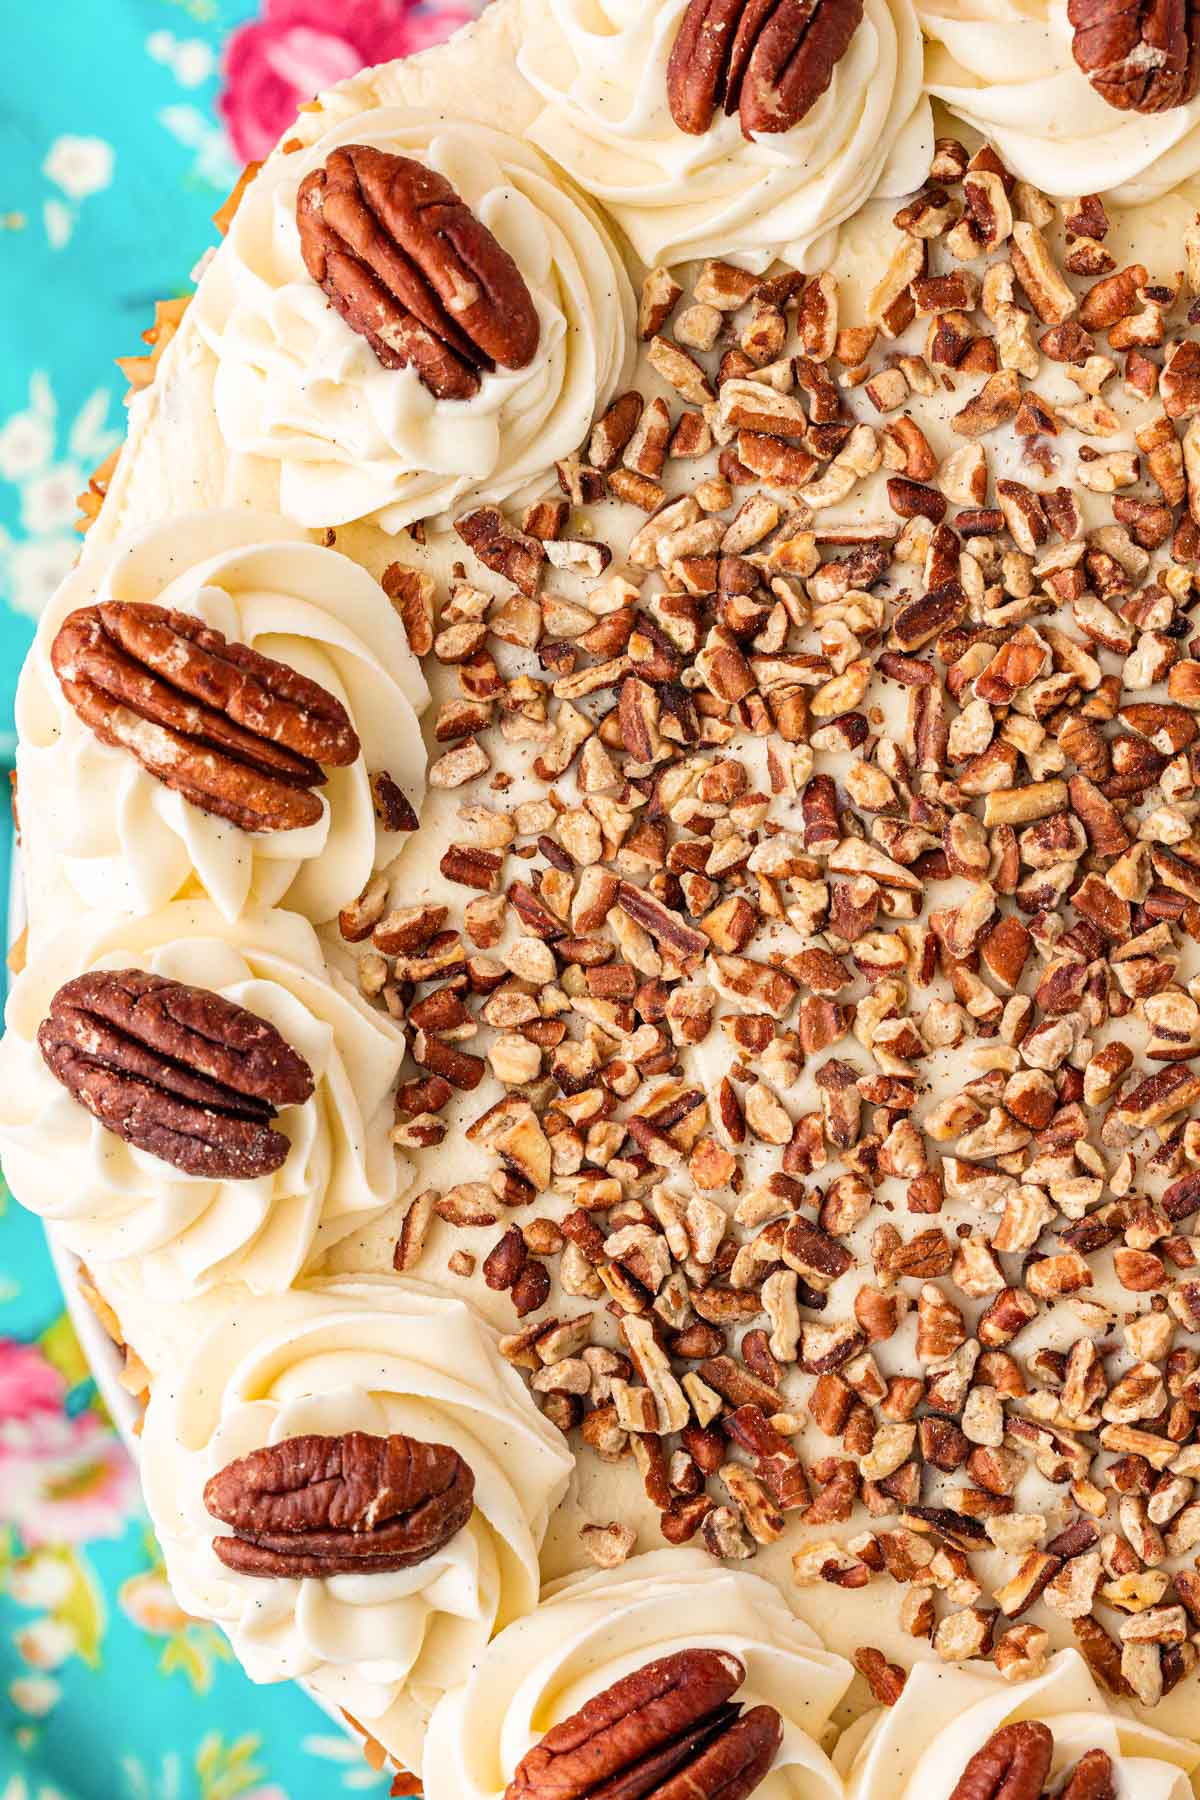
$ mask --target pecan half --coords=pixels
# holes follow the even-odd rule
[[[711,1650],[693,1649],[660,1658],[616,1682],[554,1728],[523,1758],[505,1792],[504,1800],[674,1800],[700,1795],[720,1795],[723,1800],[747,1800],[768,1773],[782,1738],[782,1721],[774,1708],[759,1705],[743,1715],[732,1699],[747,1673],[737,1657]]]
[[[1062,1790],[1059,1800],[1117,1800],[1116,1774],[1111,1758],[1104,1750],[1094,1749],[1086,1754],[1075,1766]]]
[[[514,260],[444,178],[417,161],[361,144],[341,146],[303,180],[297,193],[296,216],[305,267],[349,326],[365,338],[385,369],[412,366],[423,384],[439,399],[464,399],[478,393],[481,371],[524,368],[536,353],[540,329],[538,314],[523,277]]]
[[[1193,0],[1069,0],[1068,19],[1074,31],[1072,47],[1075,61],[1100,96],[1117,110],[1157,113],[1189,103],[1200,87],[1200,11]]]
[[[360,755],[359,740],[341,703],[314,681],[240,643],[232,642],[191,615],[149,604],[111,601],[76,610],[66,618],[51,647],[51,662],[67,700],[102,743],[128,750],[149,773],[196,805],[251,832],[287,830],[316,823],[323,805],[311,789],[324,781],[321,765],[347,766]]]
[[[38,1044],[49,1070],[105,1127],[128,1142],[189,1174],[215,1179],[252,1179],[280,1168],[289,1153],[289,1138],[271,1127],[277,1107],[302,1104],[313,1095],[313,1075],[307,1063],[266,1020],[215,993],[135,969],[92,971],[60,987],[38,1032]]]
[[[1040,1722],[1022,1721],[998,1729],[970,1760],[951,1793],[950,1800],[1039,1800],[1050,1770],[1053,1753],[1053,1737],[1047,1726]]]
[[[206,1483],[203,1500],[209,1513],[234,1529],[235,1536],[215,1538],[212,1548],[225,1566],[249,1575],[320,1578],[342,1573],[384,1572],[410,1567],[431,1558],[467,1524],[473,1509],[475,1475],[455,1449],[396,1434],[386,1437],[351,1431],[341,1436],[302,1435],[266,1446],[228,1465]]]
[[[708,131],[718,105],[728,114],[739,112],[743,134],[787,132],[801,120],[824,94],[863,17],[862,0],[690,0],[669,59],[667,78],[668,105],[677,127],[696,136]]]

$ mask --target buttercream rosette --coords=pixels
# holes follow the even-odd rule
[[[382,106],[343,120],[308,147],[274,157],[247,188],[221,251],[204,276],[194,305],[197,328],[217,359],[213,401],[235,480],[241,455],[277,463],[281,510],[308,527],[367,520],[394,534],[414,521],[534,492],[558,459],[573,453],[628,371],[634,339],[633,292],[607,225],[534,148],[502,131],[410,107]],[[487,372],[472,399],[436,399],[412,368],[384,369],[366,339],[346,323],[305,269],[295,217],[299,184],[339,146],[357,143],[416,160],[444,177],[517,264],[539,317],[539,345],[526,367]]]
[[[428,688],[395,609],[368,572],[335,550],[316,545],[287,519],[219,510],[166,520],[88,556],[64,581],[43,616],[17,692],[18,792],[30,829],[24,850],[29,912],[35,938],[75,916],[81,903],[98,911],[149,914],[177,897],[203,893],[230,922],[248,910],[281,904],[319,924],[356,898],[374,871],[394,862],[413,834],[381,828],[370,790],[370,776],[386,771],[418,814],[425,789],[426,756],[418,717],[429,702]],[[195,804],[150,774],[128,749],[104,744],[75,711],[51,665],[52,645],[65,619],[76,610],[111,601],[149,604],[181,612],[317,682],[344,707],[362,748],[351,765],[326,770],[317,822],[290,830],[249,832]]]
[[[715,255],[761,271],[779,257],[806,268],[832,254],[832,231],[873,197],[895,197],[918,188],[929,170],[933,140],[931,113],[922,92],[922,42],[911,0],[865,0],[864,16],[822,97],[790,131],[744,137],[739,117],[718,111],[707,132],[692,136],[675,126],[667,99],[667,67],[689,0],[548,0],[544,6],[525,7],[517,66],[544,103],[528,135],[617,220],[645,264],[672,263]]]
[[[422,1767],[426,1792],[437,1800],[500,1800],[524,1756],[551,1728],[569,1718],[593,1697],[657,1659],[690,1649],[715,1649],[737,1657],[747,1671],[735,1700],[746,1709],[762,1704],[773,1706],[784,1720],[781,1746],[769,1774],[755,1791],[757,1800],[842,1800],[842,1783],[819,1741],[854,1674],[847,1661],[824,1650],[811,1630],[797,1619],[773,1584],[751,1573],[716,1566],[698,1549],[675,1549],[639,1555],[615,1570],[585,1573],[549,1586],[539,1607],[498,1635],[463,1683],[443,1699],[430,1722]]]
[[[1200,99],[1154,114],[1117,110],[1100,95],[1074,60],[1066,0],[922,0],[917,7],[927,39],[926,84],[929,93],[992,142],[1012,173],[1054,196],[1075,196],[1101,190],[1126,206],[1152,202],[1200,171]]]
[[[1111,1758],[1116,1782],[1116,1800],[1194,1800],[1190,1775],[1200,1766],[1200,1747],[1141,1722],[1102,1694],[1079,1653],[1066,1649],[1051,1657],[1042,1673],[1011,1684],[988,1665],[957,1666],[920,1662],[911,1670],[899,1700],[890,1708],[873,1712],[847,1731],[837,1746],[834,1760],[846,1779],[849,1800],[949,1800],[970,1760],[999,1729],[1018,1721],[1039,1721],[1048,1727],[1054,1739],[1051,1779],[1070,1769],[1090,1751],[1101,1750]]]
[[[574,1462],[565,1440],[538,1412],[517,1372],[499,1355],[497,1334],[466,1304],[391,1276],[328,1279],[243,1309],[202,1343],[178,1377],[161,1375],[153,1387],[141,1443],[146,1497],[176,1598],[189,1614],[219,1623],[253,1681],[303,1679],[324,1702],[345,1711],[409,1769],[419,1767],[425,1724],[438,1699],[480,1663],[490,1637],[530,1611],[538,1599],[538,1554],[550,1514],[563,1495]],[[256,1449],[307,1433],[334,1437],[353,1430],[383,1436],[397,1433],[455,1449],[474,1474],[474,1509],[469,1523],[429,1559],[402,1570],[298,1579],[247,1575],[228,1568],[213,1551],[213,1539],[227,1529],[204,1509],[204,1486],[214,1474]]]
[[[328,966],[314,930],[302,917],[277,910],[249,914],[230,924],[208,901],[179,901],[144,919],[84,917],[45,941],[11,989],[0,1051],[0,1152],[9,1184],[18,1201],[53,1224],[62,1242],[91,1265],[139,1260],[142,1283],[159,1301],[190,1297],[225,1281],[238,1281],[259,1293],[283,1290],[328,1248],[384,1211],[405,1191],[410,1167],[390,1143],[394,1088],[404,1053],[404,1035],[384,1013],[371,1009],[349,981]],[[37,1033],[61,984],[86,970],[137,968],[223,996],[273,1025],[308,1064],[315,1082],[311,1100],[281,1108],[273,1126],[290,1141],[286,1160],[272,1173],[249,1179],[215,1180],[189,1175],[111,1132],[50,1072],[38,1047]]]

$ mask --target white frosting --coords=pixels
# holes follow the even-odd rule
[[[229,925],[207,901],[175,902],[146,920],[86,918],[47,941],[11,989],[0,1051],[0,1152],[9,1184],[19,1202],[55,1224],[64,1243],[91,1264],[138,1257],[146,1284],[160,1301],[183,1298],[223,1280],[239,1280],[257,1292],[282,1291],[325,1249],[373,1218],[403,1193],[408,1166],[391,1145],[392,1095],[404,1051],[403,1033],[327,966],[312,927],[296,915],[278,911],[255,913]],[[49,1072],[35,1038],[56,991],[66,980],[90,968],[134,966],[218,992],[273,1023],[312,1068],[316,1089],[308,1103],[282,1108],[275,1122],[292,1147],[278,1171],[252,1180],[214,1181],[184,1174],[108,1130]]]
[[[146,1496],[176,1598],[188,1613],[220,1623],[251,1679],[263,1683],[302,1676],[323,1699],[359,1719],[403,1764],[417,1766],[425,1720],[440,1694],[463,1679],[493,1633],[537,1604],[539,1548],[550,1512],[562,1497],[574,1461],[564,1439],[537,1411],[517,1372],[498,1355],[497,1337],[467,1305],[391,1276],[332,1280],[244,1309],[204,1341],[180,1376],[156,1379],[145,1423],[141,1463]],[[226,1569],[212,1550],[212,1539],[228,1530],[205,1511],[202,1495],[208,1477],[255,1448],[303,1433],[337,1434],[350,1430],[405,1434],[454,1447],[475,1472],[475,1511],[469,1524],[436,1555],[409,1570],[298,1580],[249,1576]]]
[[[1194,1800],[1189,1774],[1200,1765],[1200,1747],[1169,1736],[1112,1707],[1075,1650],[1065,1650],[1052,1657],[1041,1676],[1011,1685],[988,1665],[950,1666],[921,1661],[911,1670],[900,1700],[893,1707],[870,1715],[846,1733],[837,1747],[835,1761],[846,1776],[849,1800],[948,1800],[971,1757],[1003,1726],[1018,1720],[1044,1721],[1054,1736],[1053,1776],[1063,1773],[1091,1749],[1107,1751],[1117,1771],[1117,1800]]]
[[[929,105],[921,96],[922,44],[911,0],[866,0],[862,21],[824,94],[792,131],[745,140],[738,117],[718,113],[704,135],[689,135],[676,128],[667,105],[666,68],[688,0],[548,0],[544,6],[529,7],[517,66],[547,104],[529,136],[617,218],[644,262],[669,264],[716,254],[762,270],[777,256],[807,267],[812,254],[827,258],[832,245],[817,243],[873,195],[896,196],[919,187],[928,170],[933,146]]]
[[[747,1680],[734,1698],[747,1708],[764,1702],[775,1707],[784,1719],[784,1735],[776,1763],[755,1792],[756,1800],[840,1800],[843,1786],[818,1741],[854,1675],[849,1663],[821,1649],[815,1635],[794,1616],[774,1586],[756,1575],[717,1566],[699,1549],[675,1549],[638,1556],[615,1571],[581,1575],[549,1588],[541,1606],[497,1637],[464,1685],[446,1697],[431,1720],[421,1772],[430,1800],[500,1800],[519,1762],[548,1731],[616,1681],[658,1658],[688,1648],[713,1648],[738,1656],[747,1669]]]
[[[358,895],[373,871],[393,861],[413,835],[378,831],[368,775],[386,769],[419,813],[425,788],[425,755],[418,715],[429,702],[426,684],[394,608],[371,577],[348,557],[314,545],[284,519],[215,511],[164,522],[84,560],[62,585],[44,614],[17,691],[18,789],[27,831],[27,874],[31,921],[38,937],[75,916],[81,902],[97,911],[151,913],[183,892],[204,892],[228,921],[250,908],[283,904],[320,924]],[[102,744],[71,706],[50,664],[52,643],[68,613],[107,600],[149,602],[186,613],[315,680],[343,703],[360,738],[362,753],[351,766],[327,770],[322,816],[313,826],[282,832],[249,833],[191,803],[148,773],[127,750]]]
[[[1066,197],[1101,190],[1130,205],[1151,201],[1200,171],[1200,96],[1185,106],[1152,115],[1114,109],[1096,91],[1075,62],[1065,0],[918,0],[921,22],[928,37],[926,83],[928,91],[993,142],[1010,170],[1049,193]]]
[[[229,450],[279,463],[280,509],[309,527],[369,518],[386,531],[483,501],[504,501],[543,480],[555,461],[579,447],[597,407],[605,404],[626,374],[633,338],[633,292],[610,236],[595,212],[531,149],[516,138],[476,123],[447,124],[445,115],[386,105],[341,121],[310,147],[274,157],[246,191],[225,244],[201,282],[195,304],[196,325],[218,359],[214,392],[218,422]],[[541,327],[537,352],[526,368],[489,373],[469,401],[436,400],[411,369],[385,370],[365,340],[345,323],[304,268],[295,218],[296,189],[336,146],[356,141],[415,158],[442,173],[515,260],[534,299]]]

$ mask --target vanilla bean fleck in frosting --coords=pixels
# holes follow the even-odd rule
[[[555,460],[572,453],[625,374],[632,337],[633,299],[627,276],[606,225],[534,149],[506,133],[410,108],[381,107],[341,122],[308,149],[275,157],[246,191],[226,242],[197,293],[195,321],[218,361],[214,393],[217,419],[230,452],[278,463],[280,509],[306,526],[322,526],[367,518],[387,532],[470,503],[510,499],[551,474]],[[415,368],[385,369],[367,341],[340,317],[304,266],[295,214],[299,186],[338,146],[360,143],[421,162],[445,178],[516,263],[536,309],[540,330],[536,353],[524,367],[486,372],[472,398],[438,400],[423,384]]]
[[[547,6],[527,9],[517,66],[545,104],[529,136],[617,219],[644,262],[673,264],[702,256],[724,256],[761,270],[779,256],[803,266],[829,250],[829,233],[874,195],[893,197],[913,191],[925,177],[933,150],[929,107],[921,94],[921,37],[910,0],[867,0],[863,19],[816,105],[789,132],[744,138],[739,118],[718,112],[706,133],[690,136],[673,123],[667,99],[667,68],[688,0],[549,0]]]
[[[237,1330],[217,1329],[175,1379],[165,1373],[155,1384],[141,1445],[146,1496],[174,1592],[188,1612],[221,1624],[253,1681],[303,1678],[324,1701],[349,1713],[406,1766],[418,1766],[425,1721],[440,1697],[479,1664],[490,1636],[537,1605],[539,1548],[549,1515],[562,1496],[574,1460],[561,1435],[541,1417],[518,1376],[498,1355],[496,1335],[465,1303],[390,1276],[331,1280],[239,1310]],[[263,1578],[226,1568],[212,1548],[226,1528],[204,1507],[204,1485],[235,1459],[293,1436],[354,1433],[410,1436],[455,1450],[474,1475],[474,1510],[468,1523],[424,1561],[405,1569],[319,1578]]]
[[[428,688],[393,607],[365,570],[337,551],[317,546],[286,520],[243,512],[212,512],[163,522],[85,560],[62,585],[43,617],[18,690],[18,780],[27,819],[38,821],[26,844],[26,876],[35,938],[76,917],[81,902],[100,911],[150,913],[186,893],[205,893],[226,921],[256,907],[281,904],[321,924],[403,850],[411,834],[382,829],[373,804],[369,777],[386,771],[418,814],[425,789],[425,752],[418,716],[428,703]],[[196,805],[149,774],[128,750],[103,744],[77,715],[50,663],[51,649],[62,622],[77,609],[103,601],[145,602],[184,613],[316,681],[343,705],[361,742],[361,753],[350,766],[326,770],[317,822],[285,831],[250,833]]]
[[[146,1285],[161,1300],[186,1298],[225,1280],[239,1280],[258,1293],[283,1290],[322,1251],[376,1216],[403,1193],[409,1168],[390,1142],[394,1086],[404,1051],[403,1033],[383,1014],[372,1011],[348,982],[327,967],[316,935],[303,918],[277,910],[252,913],[231,925],[206,901],[174,903],[146,919],[98,920],[93,913],[47,940],[11,990],[0,1052],[0,1148],[9,1185],[20,1202],[54,1224],[62,1241],[92,1265],[139,1259]],[[65,975],[131,967],[213,991],[272,1024],[313,1071],[314,1096],[302,1105],[282,1107],[272,1124],[291,1144],[283,1165],[254,1179],[216,1180],[186,1175],[108,1131],[49,1071],[37,1046],[37,1032]]]

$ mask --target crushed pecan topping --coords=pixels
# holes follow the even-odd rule
[[[482,374],[498,366],[518,370],[533,361],[541,330],[536,309],[518,265],[440,174],[409,158],[354,144],[339,147],[300,183],[295,215],[305,267],[349,326],[366,340],[385,369],[411,368],[438,399],[466,399],[478,392]]]
[[[385,1437],[351,1431],[340,1436],[301,1435],[259,1449],[231,1463],[208,1481],[203,1492],[206,1509],[235,1533],[213,1539],[214,1552],[225,1566],[251,1576],[308,1578],[398,1570],[426,1562],[454,1538],[472,1516],[475,1480],[473,1472],[454,1449],[396,1434]]]
[[[686,1794],[720,1795],[723,1800],[747,1800],[767,1775],[783,1737],[781,1716],[768,1705],[744,1711],[732,1699],[745,1679],[745,1668],[735,1656],[697,1648],[662,1657],[614,1683],[568,1719],[553,1727],[522,1761],[505,1791],[504,1800],[583,1800],[611,1796],[613,1800],[682,1800]]]
[[[445,1254],[457,1278],[478,1270],[516,1315],[502,1345],[550,1421],[641,1483],[664,1538],[736,1563],[785,1541],[796,1585],[890,1586],[902,1629],[947,1663],[989,1657],[1007,1681],[1036,1675],[1050,1653],[1043,1615],[1058,1611],[1104,1690],[1151,1708],[1197,1667],[1200,1524],[1200,1277],[1192,1228],[1200,1198],[1200,984],[1182,964],[1200,935],[1200,640],[1195,629],[1200,523],[1200,220],[1185,236],[1186,274],[1109,266],[1107,213],[1095,194],[1053,205],[983,149],[940,140],[929,187],[896,212],[893,250],[863,325],[842,326],[834,271],[758,275],[714,260],[687,293],[654,271],[642,297],[649,364],[674,396],[621,393],[519,519],[487,507],[455,521],[479,568],[455,567],[447,593],[408,593],[414,629],[460,684],[434,723],[464,797],[435,905],[389,904],[382,879],[343,912],[365,993],[413,1028],[414,1074],[401,1084],[395,1142],[436,1146],[448,1133],[452,1096],[479,1093],[465,1133],[481,1158],[474,1178],[420,1198],[395,1250],[406,1270]],[[883,1704],[902,1691],[904,1667],[861,1645],[856,1662]],[[589,1558],[627,1555],[625,1534],[596,1524],[580,1537]],[[496,744],[529,750],[516,800]],[[1051,1484],[1035,1514],[1026,1478]]]
[[[748,140],[755,133],[775,134],[788,131],[802,120],[825,92],[863,17],[862,0],[689,0],[668,64],[667,91],[672,118],[682,131],[701,135],[710,128],[716,109],[739,114],[743,133]]]
[[[1075,61],[1101,97],[1115,109],[1153,114],[1185,105],[1194,98],[1200,86],[1200,16],[1193,0],[1068,0],[1068,19],[1074,31],[1072,47]]]
[[[322,766],[346,766],[358,759],[360,745],[343,705],[320,685],[278,661],[234,641],[190,615],[142,603],[109,601],[77,610],[64,621],[51,647],[51,662],[68,701],[101,742],[128,751],[152,775],[196,805],[250,832],[282,831],[309,825],[321,818],[322,802],[312,790],[325,781]]]
[[[304,1104],[314,1092],[309,1065],[267,1021],[217,994],[133,969],[96,971],[74,978],[58,990],[38,1031],[38,1045],[50,1071],[110,1132],[187,1173],[212,1179],[252,1179],[279,1169],[290,1151],[289,1138],[272,1127],[277,1108]]]

